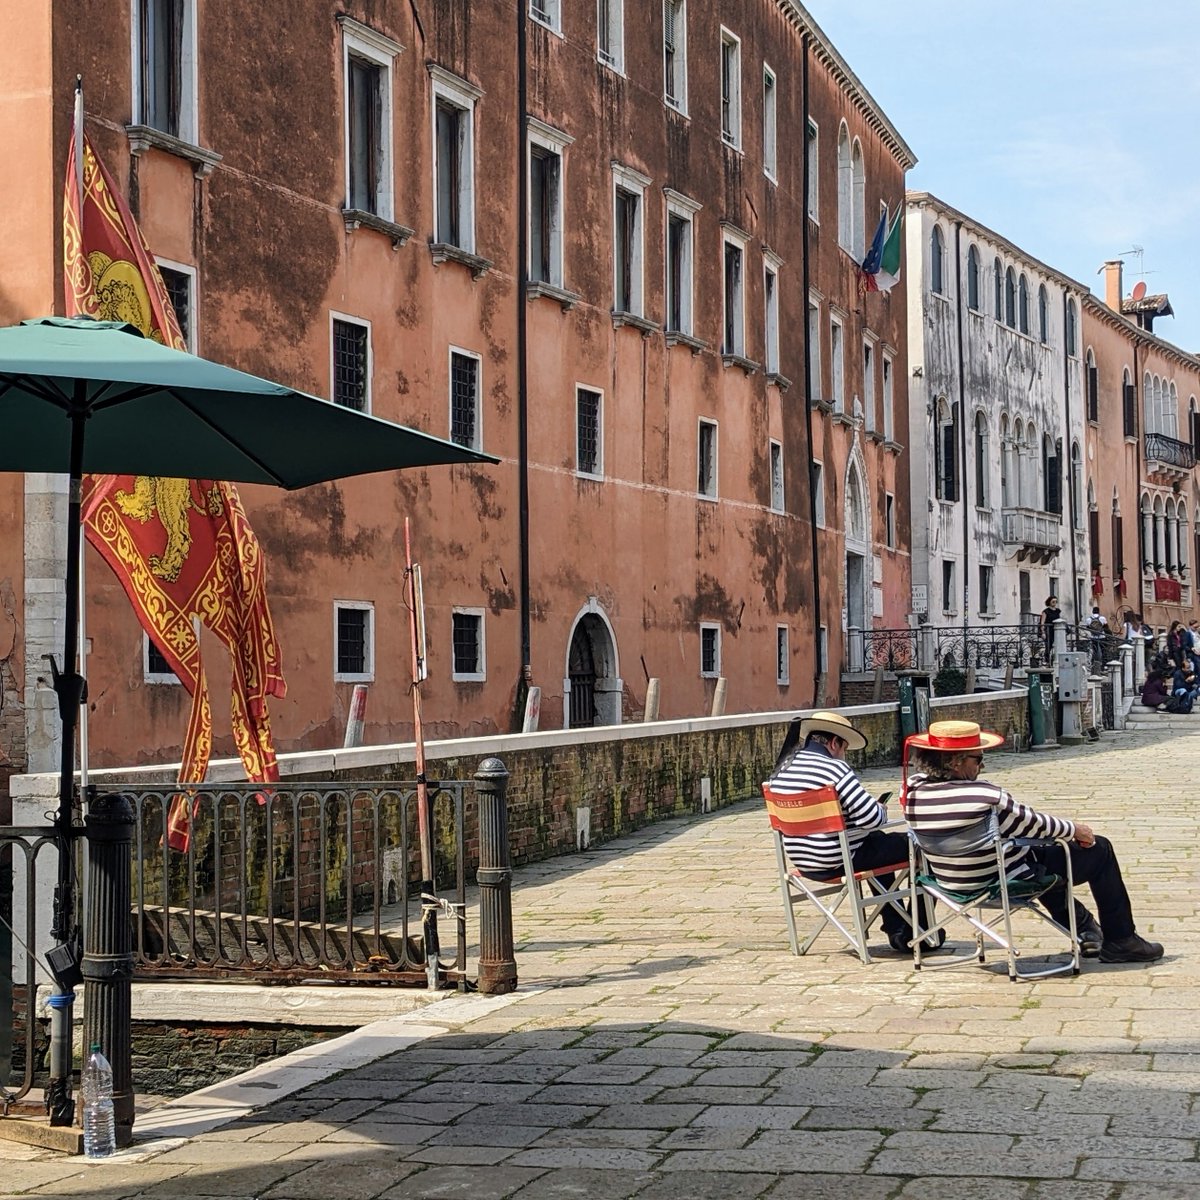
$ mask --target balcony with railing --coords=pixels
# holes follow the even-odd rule
[[[1155,474],[1174,480],[1183,480],[1196,464],[1196,456],[1194,447],[1191,443],[1157,432],[1146,432],[1145,437],[1145,455],[1148,473]]]
[[[1007,507],[1002,510],[1003,538],[1005,545],[1010,551],[1015,549],[1018,560],[1029,559],[1035,561],[1049,562],[1062,548],[1061,518],[1059,514],[1019,507]]]

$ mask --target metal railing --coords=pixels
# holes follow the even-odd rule
[[[1147,432],[1145,436],[1145,451],[1147,462],[1159,462],[1186,470],[1194,468],[1196,461],[1195,451],[1192,444],[1157,432]]]
[[[874,671],[881,667],[888,671],[915,669],[918,665],[918,653],[917,634],[914,629],[893,629],[857,631],[862,646],[857,656],[862,662],[862,670]],[[851,653],[853,658],[856,648],[852,646]]]
[[[968,667],[999,669],[1044,665],[1046,658],[1046,644],[1038,626],[1033,624],[993,625],[974,627],[940,627],[932,631],[934,646],[934,664],[935,668],[954,667],[964,669]]]
[[[375,983],[426,983],[427,965],[422,935],[422,902],[434,903],[456,928],[446,933],[438,964],[448,983],[465,982],[467,963],[465,904],[465,808],[469,782],[428,784],[437,882],[451,889],[452,902],[422,897],[416,784],[330,783],[221,785],[190,789],[185,799],[173,788],[123,787],[135,807],[132,892],[135,977],[248,977],[280,982],[316,978]],[[172,804],[188,805],[190,837],[185,853],[171,848],[162,835]]]

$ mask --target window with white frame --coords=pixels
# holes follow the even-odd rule
[[[564,284],[563,232],[564,228],[564,151],[574,141],[571,137],[534,118],[529,118],[528,240],[529,244],[529,280],[562,288]]]
[[[561,0],[529,0],[529,14],[537,22],[557,32],[561,32]]]
[[[782,260],[769,251],[764,251],[764,332],[765,368],[768,374],[778,375],[780,371],[779,297],[779,272]]]
[[[825,494],[823,464],[819,461],[813,460],[811,467],[811,483],[814,517],[817,527],[825,527]]]
[[[697,468],[698,494],[702,497],[712,499],[717,498],[718,445],[717,441],[718,425],[713,421],[701,419],[698,426]]]
[[[686,0],[663,0],[663,35],[664,97],[667,104],[678,111],[687,113],[687,19]]]
[[[834,413],[841,413],[845,411],[844,371],[844,352],[843,327],[841,321],[831,315],[831,397]]]
[[[338,600],[334,602],[335,682],[371,682],[374,677],[374,605],[370,602]]]
[[[156,262],[169,300],[183,336],[186,348],[190,353],[197,353],[196,320],[196,269],[192,267],[157,258]]]
[[[452,611],[452,680],[459,682],[479,682],[486,680],[486,667],[484,633],[484,610],[480,608],[454,607]]]
[[[891,493],[885,493],[885,544],[890,549],[895,549],[897,544],[896,535],[895,495]]]
[[[772,511],[781,513],[785,511],[784,479],[783,466],[783,449],[780,442],[771,439],[769,443],[771,506]]]
[[[1065,349],[1068,356],[1073,358],[1077,355],[1078,329],[1078,319],[1076,305],[1074,299],[1069,299],[1066,308],[1065,331]]]
[[[723,325],[722,354],[745,357],[745,294],[744,263],[747,238],[727,226],[723,231],[722,243],[723,263]]]
[[[614,295],[615,312],[642,316],[644,302],[644,196],[650,181],[647,177],[621,164],[613,163]]]
[[[854,217],[853,208],[853,173],[850,136],[847,125],[843,121],[839,128],[837,147],[838,219],[838,245],[848,251],[852,250]]]
[[[702,206],[672,189],[665,189],[667,215],[665,253],[666,264],[665,295],[665,324],[667,332],[681,333],[690,336],[694,333],[693,309],[694,287],[694,216]]]
[[[876,408],[875,367],[875,346],[872,340],[864,339],[862,351],[863,383],[862,401],[864,414],[864,426],[867,431],[875,431],[877,419]]]
[[[334,312],[331,316],[331,398],[336,404],[365,413],[371,412],[371,344],[369,323]]]
[[[807,126],[807,213],[809,218],[815,222],[819,222],[819,126],[810,119]]]
[[[624,0],[597,0],[597,56],[600,62],[618,72],[624,72]]]
[[[132,10],[133,84],[133,110],[135,123],[155,129],[193,144],[197,142],[196,0],[133,0]]]
[[[434,186],[434,244],[452,246],[472,254],[475,250],[475,204],[474,119],[476,103],[482,94],[479,88],[431,63],[428,67],[432,83]]]
[[[603,472],[603,453],[602,420],[603,394],[598,390],[577,385],[576,392],[576,438],[577,452],[576,469],[579,474],[599,477]]]
[[[716,624],[700,622],[700,675],[705,678],[718,678],[721,672],[721,627]]]
[[[810,295],[808,310],[808,322],[809,362],[808,391],[810,400],[822,398],[821,381],[821,319],[819,299]]]
[[[860,140],[856,137],[853,141],[851,159],[852,203],[852,220],[851,239],[848,247],[856,261],[860,262],[865,257],[866,247],[866,225],[865,221],[866,199],[866,189],[864,157]]]
[[[932,228],[930,239],[930,284],[932,293],[941,295],[945,293],[944,251],[944,238],[940,227],[935,223]]]
[[[181,681],[174,671],[166,657],[151,639],[143,632],[143,682],[150,684],[180,685]]]
[[[775,73],[768,65],[764,64],[763,73],[763,168],[765,173],[773,182],[778,178],[777,149],[777,81]]]
[[[737,149],[741,148],[741,43],[739,38],[726,28],[722,27],[720,44],[721,124],[722,138],[725,143]]]
[[[449,353],[449,417],[450,441],[476,451],[482,447],[480,402],[482,361],[479,354],[451,346]]]
[[[392,91],[393,87],[393,62],[403,47],[369,27],[344,15],[339,18],[342,34],[345,167],[345,207],[350,210],[372,213],[386,220],[394,219]]]
[[[981,615],[991,615],[995,610],[993,584],[994,569],[992,565],[983,564],[979,565],[979,611]]]
[[[781,686],[786,685],[790,682],[789,628],[784,625],[778,625],[776,631],[776,668],[777,684]]]
[[[894,432],[894,403],[893,360],[891,355],[884,353],[882,357],[883,433],[885,440],[889,442],[893,440]]]
[[[946,613],[955,613],[955,563],[951,560],[942,560],[942,610]]]

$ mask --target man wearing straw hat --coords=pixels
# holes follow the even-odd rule
[[[905,743],[905,764],[910,750],[915,751],[918,773],[906,778],[903,796],[904,815],[914,830],[945,834],[972,826],[995,808],[1002,838],[1059,837],[1069,839],[1073,880],[1089,884],[1099,912],[1099,921],[1076,900],[1076,927],[1083,954],[1108,963],[1137,963],[1158,960],[1164,953],[1162,945],[1142,938],[1136,932],[1129,898],[1112,844],[1085,824],[1036,811],[1018,802],[1007,790],[979,778],[986,750],[1001,745],[1005,739],[969,721],[950,720],[931,723],[927,733],[909,736]],[[939,861],[936,855],[926,854],[935,875],[955,890],[972,891],[995,879],[995,853],[985,850],[978,853]],[[1007,860],[1011,879],[1049,872],[1065,879],[1066,863],[1063,848],[1056,844],[1045,847],[1012,847]],[[1045,892],[1041,902],[1059,925],[1068,926],[1064,884]]]
[[[835,788],[843,814],[854,867],[860,871],[907,862],[908,852],[905,834],[881,830],[887,819],[886,807],[868,793],[845,759],[847,751],[865,749],[868,739],[845,717],[835,712],[819,711],[791,722],[770,781],[771,788],[779,793],[796,794],[825,787]],[[794,866],[808,876],[819,880],[840,878],[844,870],[837,834],[812,834],[782,838],[785,851]],[[891,904],[882,906],[882,927],[894,951],[910,953],[911,925]],[[890,888],[894,875],[880,875],[880,882]]]

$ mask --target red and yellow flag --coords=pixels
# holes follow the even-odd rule
[[[117,575],[144,629],[189,692],[193,700],[178,782],[196,784],[205,780],[212,744],[212,717],[196,625],[200,621],[228,648],[232,658],[232,730],[248,779],[259,783],[279,779],[266,698],[286,695],[278,646],[267,602],[263,555],[233,484],[148,476],[84,476],[83,515],[85,535]],[[128,207],[85,135],[79,148],[73,132],[69,149],[64,207],[64,269],[67,314],[126,321],[151,338],[178,349],[187,349],[159,270]],[[177,796],[167,819],[170,846],[186,851],[190,834],[190,804]],[[77,154],[82,153],[82,195]]]

